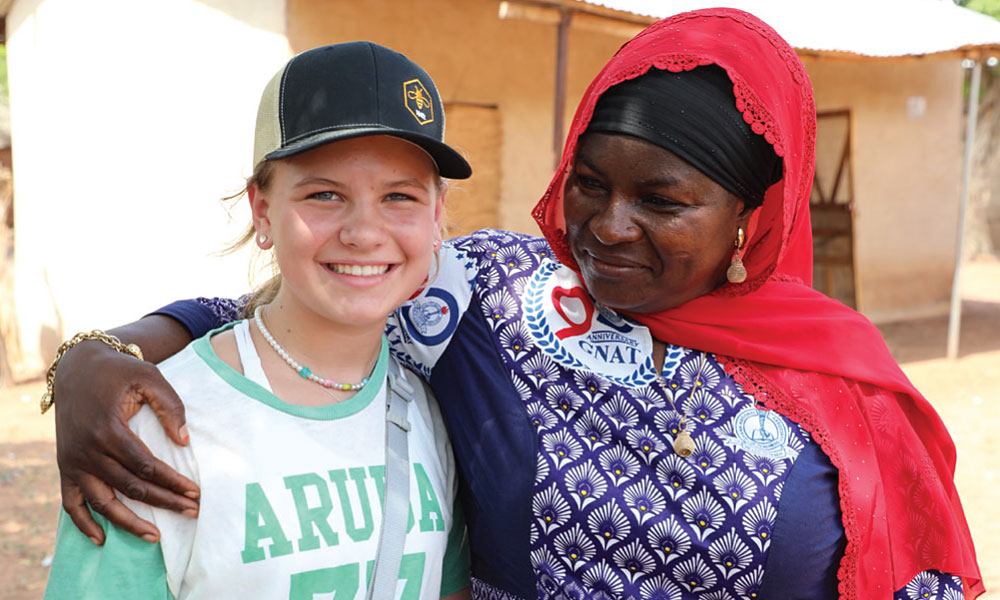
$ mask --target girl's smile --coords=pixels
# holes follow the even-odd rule
[[[264,186],[252,188],[250,196],[257,232],[267,235],[283,279],[270,318],[280,330],[281,313],[294,314],[297,322],[324,328],[382,331],[387,315],[415,292],[427,278],[434,250],[440,239],[440,222],[443,203],[443,186],[431,158],[420,147],[398,138],[380,135],[341,140],[274,163],[274,171]]]
[[[328,267],[336,273],[358,277],[371,277],[385,274],[391,267],[390,265],[370,265],[348,264],[329,263]]]

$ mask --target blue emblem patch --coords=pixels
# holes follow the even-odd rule
[[[430,346],[439,344],[448,339],[457,327],[459,312],[457,303],[454,297],[448,291],[438,288],[429,288],[424,295],[401,307],[400,311],[409,334],[418,342],[424,345]]]
[[[726,445],[739,448],[751,454],[776,459],[793,458],[798,452],[789,446],[790,430],[788,425],[782,417],[772,411],[761,410],[752,405],[741,410],[732,420],[733,434],[725,440]]]

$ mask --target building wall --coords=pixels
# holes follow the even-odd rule
[[[961,160],[962,70],[958,60],[937,58],[871,61],[823,60],[805,58],[805,63],[813,83],[818,110],[851,109],[853,118],[852,145],[855,199],[855,247],[860,310],[874,321],[885,321],[947,312],[953,273],[957,232]]]
[[[820,110],[850,108],[853,112],[853,165],[856,202],[855,229],[859,307],[872,319],[882,321],[945,311],[950,293],[957,222],[957,200],[960,165],[961,70],[956,59],[854,61],[806,58]],[[333,0],[289,0],[288,40],[297,52],[321,44],[354,39],[372,39],[404,52],[431,72],[446,102],[495,105],[499,121],[499,163],[484,170],[497,171],[499,203],[496,226],[532,233],[538,232],[528,212],[546,188],[553,169],[552,128],[556,32],[555,22],[497,18],[498,1],[428,0],[418,3],[386,1],[364,4],[344,3]],[[579,99],[591,79],[628,36],[594,31],[578,22],[571,26],[565,120],[569,123]],[[466,150],[475,170],[483,172],[475,146],[486,129],[462,127],[461,139],[449,139]],[[909,98],[923,98],[924,114],[915,117],[907,112]],[[482,195],[460,197],[461,202],[482,202]],[[434,26],[415,25],[430,21]]]
[[[249,212],[239,208],[231,221],[219,198],[239,190],[250,170],[252,135],[260,89],[290,54],[285,37],[285,0],[143,0],[15,0],[6,18],[15,184],[15,305],[24,359],[13,369],[20,374],[36,374],[61,340],[77,331],[127,322],[173,299],[195,295],[237,294],[247,289],[248,255],[213,256],[249,222]]]
[[[369,39],[402,51],[431,72],[454,119],[448,139],[467,152],[479,179],[454,183],[452,196],[462,203],[490,198],[494,205],[471,210],[467,223],[538,232],[528,212],[546,188],[554,166],[552,135],[556,26],[551,20],[499,19],[494,0],[384,0],[368,3],[327,0],[149,0],[15,0],[7,19],[16,202],[16,307],[25,364],[15,370],[37,372],[61,340],[75,331],[125,322],[173,299],[197,295],[236,295],[248,289],[246,252],[221,259],[214,254],[240,231],[249,217],[241,205],[231,220],[218,198],[236,192],[249,171],[254,116],[261,87],[292,53],[340,40]],[[876,321],[934,311],[946,306],[952,273],[960,152],[960,70],[956,61],[822,62],[807,59],[820,109],[852,108],[857,209],[856,234],[860,308]],[[574,25],[570,35],[565,122],[569,122],[586,85],[629,35]],[[907,115],[907,98],[920,96],[927,102],[923,116]]]
[[[528,233],[539,232],[529,212],[546,188],[553,172],[552,127],[554,104],[554,80],[557,26],[553,23],[519,19],[499,19],[497,0],[423,0],[416,2],[389,0],[366,3],[351,3],[334,0],[288,0],[288,40],[296,52],[320,45],[358,39],[372,40],[403,52],[432,75],[446,104],[495,105],[499,119],[499,139],[494,131],[461,126],[449,127],[448,140],[466,152],[476,174],[497,170],[499,201],[495,226]],[[574,28],[570,34],[566,110],[569,119],[587,83],[627,38]],[[479,164],[481,155],[474,150],[487,132],[493,137],[486,143],[500,146],[499,165]],[[482,201],[481,197],[466,196],[461,201]],[[448,122],[462,117],[455,110]]]
[[[450,198],[459,202],[489,197],[494,205],[457,214],[465,229],[489,225],[537,233],[529,212],[547,185],[553,169],[552,130],[556,24],[498,17],[498,2],[457,0],[349,2],[286,0],[89,0],[15,0],[7,15],[8,53],[17,205],[15,307],[19,336],[15,376],[37,374],[62,340],[78,330],[110,326],[134,319],[173,299],[201,295],[238,295],[248,289],[248,252],[220,258],[217,251],[240,233],[249,216],[241,203],[230,216],[219,198],[236,192],[249,171],[254,117],[261,87],[292,53],[339,40],[369,39],[403,51],[433,74],[451,114],[458,115],[448,137],[466,152],[477,171],[476,180],[453,183]],[[588,82],[627,36],[574,29],[571,34],[566,121]]]

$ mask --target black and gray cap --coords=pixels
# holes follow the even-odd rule
[[[425,71],[402,54],[371,42],[358,41],[318,47],[295,56],[273,77],[264,90],[258,111],[254,147],[254,166],[262,161],[289,157],[334,141],[372,135],[389,135],[407,140],[423,148],[434,160],[442,177],[464,179],[471,175],[470,165],[459,153],[444,143],[444,111],[436,86]]]

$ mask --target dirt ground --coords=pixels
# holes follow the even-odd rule
[[[945,358],[947,327],[946,317],[886,325],[882,329],[888,345],[914,384],[935,404],[955,439],[959,455],[956,480],[976,544],[986,585],[1000,590],[1000,446],[1000,332],[1000,262],[975,262],[967,265],[963,283],[963,324],[959,359],[953,361]],[[44,386],[38,382],[0,390],[0,506],[4,506],[0,519],[0,600],[30,600],[42,598],[59,502],[51,415],[38,416],[37,403]],[[992,590],[981,599],[1000,599],[1000,591]]]

